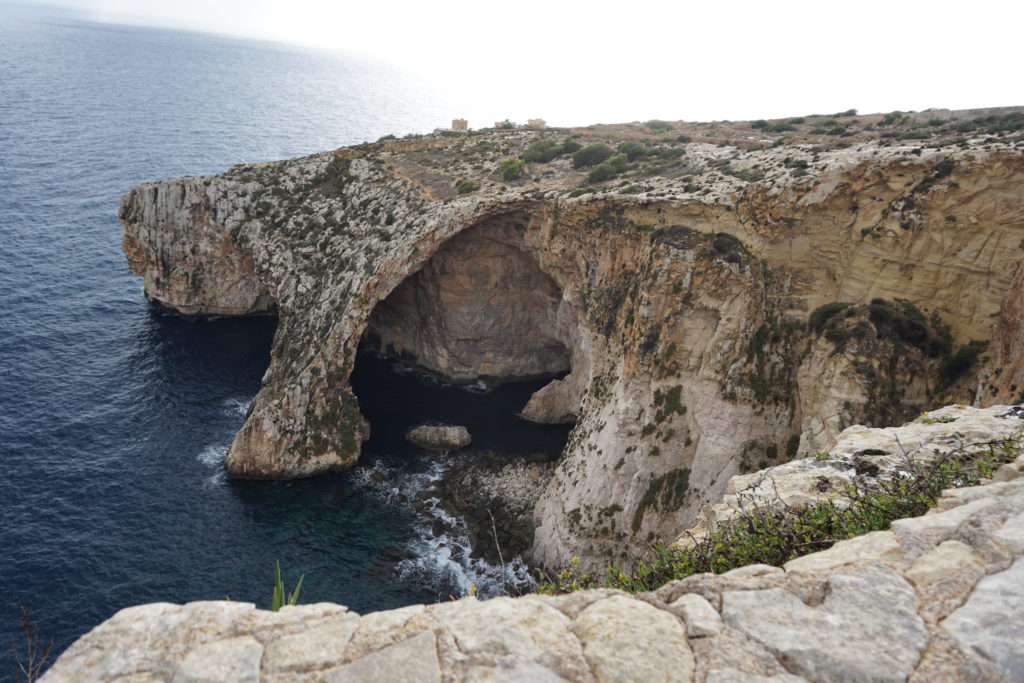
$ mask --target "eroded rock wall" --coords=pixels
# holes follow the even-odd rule
[[[120,217],[125,226],[123,248],[131,271],[142,276],[147,297],[156,304],[187,315],[244,315],[270,313],[274,308],[274,293],[259,279],[249,250],[238,245],[231,235],[229,226],[239,219],[239,214],[231,210],[232,197],[220,194],[217,189],[189,177],[141,186],[125,197],[120,209]]]
[[[176,273],[173,287],[153,276],[145,280],[149,296],[181,311],[209,312],[193,303],[236,281],[261,281],[273,295],[280,321],[265,382],[225,461],[232,476],[285,478],[311,475],[355,462],[365,428],[347,381],[357,346],[375,309],[401,300],[387,326],[394,347],[415,348],[422,366],[455,367],[445,354],[469,338],[501,341],[486,352],[458,353],[465,376],[508,352],[509,367],[521,368],[534,353],[516,353],[513,336],[535,349],[556,341],[567,349],[572,373],[538,393],[525,412],[539,420],[578,420],[558,467],[536,509],[535,563],[559,567],[578,554],[587,566],[634,557],[654,538],[672,538],[692,523],[702,505],[720,500],[730,476],[830,446],[840,429],[855,422],[894,423],[946,396],[970,403],[978,387],[978,366],[945,385],[938,375],[942,360],[868,322],[839,344],[807,326],[808,315],[822,303],[906,299],[926,317],[939,316],[955,346],[991,337],[993,324],[1001,325],[979,402],[1014,391],[1016,371],[996,372],[1019,365],[1016,272],[1024,252],[1024,157],[1018,151],[945,148],[912,153],[867,144],[812,157],[813,173],[746,184],[731,178],[699,194],[683,187],[652,196],[606,192],[576,199],[558,191],[518,194],[500,186],[463,197],[403,174],[404,152],[353,149],[256,167],[240,167],[214,178],[165,181],[138,188],[125,198],[122,213],[130,255],[144,272]],[[475,271],[470,255],[490,257],[517,253],[513,267]],[[539,284],[540,292],[499,292],[493,306],[478,307],[479,291]],[[207,245],[230,244],[251,257],[251,270],[227,248],[186,249],[189,239]],[[529,333],[510,336],[493,326],[493,312],[508,312],[511,328]],[[463,327],[455,336],[437,326],[452,310]],[[721,153],[714,145],[686,145],[694,159]],[[783,150],[748,154],[767,166],[781,161]],[[472,240],[499,225],[500,239]],[[178,191],[174,211],[157,210]],[[411,320],[427,310],[433,323]]]

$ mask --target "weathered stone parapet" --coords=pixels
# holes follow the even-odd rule
[[[276,613],[235,602],[158,603],[124,609],[73,644],[44,677],[45,681],[111,681],[122,677],[150,681],[246,680],[257,681],[333,681],[356,680],[427,681],[524,680],[616,681],[770,681],[891,680],[1008,681],[1024,677],[1024,455],[984,486],[947,490],[935,509],[921,517],[895,521],[890,529],[838,543],[830,549],[790,561],[782,568],[754,564],[721,575],[701,574],[674,581],[650,593],[631,595],[605,588],[558,596],[531,595],[478,602],[475,598],[360,615],[327,603],[285,608]],[[996,424],[1021,429],[1017,410],[970,411],[953,406],[935,413],[959,414],[960,432],[938,433],[955,422],[910,425],[904,431],[919,431],[922,442],[950,451],[958,438],[1010,435]],[[841,438],[837,451],[856,440],[865,449],[884,445],[888,430],[854,430]]]

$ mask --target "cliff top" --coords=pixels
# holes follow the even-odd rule
[[[595,193],[667,198],[703,198],[720,202],[752,182],[781,187],[875,156],[879,162],[900,158],[929,157],[941,150],[1024,150],[1024,106],[969,110],[937,110],[860,115],[854,110],[827,115],[794,116],[776,120],[702,122],[652,121],[567,128],[531,129],[486,129],[463,132],[450,131],[397,138],[388,135],[378,141],[339,149],[335,154],[364,159],[419,186],[424,200],[447,200],[462,194],[506,195],[510,192],[530,197],[578,196]],[[241,175],[269,165],[241,164],[230,172]]]

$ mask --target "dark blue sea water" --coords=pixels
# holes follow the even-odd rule
[[[456,420],[469,425],[479,446],[517,451],[557,450],[566,432],[521,425],[514,416],[535,386],[511,385],[483,394],[437,384],[363,352],[352,381],[376,435],[365,449],[365,464],[352,473],[296,482],[233,482],[223,476],[220,457],[240,425],[267,363],[274,319],[186,319],[156,312],[146,304],[140,282],[125,266],[116,216],[118,197],[136,183],[167,176],[219,172],[236,163],[301,155],[394,133],[424,132],[450,117],[450,107],[428,89],[387,67],[358,58],[188,33],[92,24],[68,19],[9,13],[0,5],[0,573],[0,680],[14,669],[9,645],[18,641],[18,606],[25,604],[44,635],[54,635],[57,651],[122,607],[143,602],[230,598],[268,605],[274,561],[280,559],[289,583],[305,572],[302,601],[332,600],[365,611],[445,598],[476,583],[495,591],[497,577],[523,568],[494,569],[469,560],[459,534],[433,539],[428,518],[408,504],[417,489],[437,477],[442,465],[406,446],[396,435],[420,420]]]

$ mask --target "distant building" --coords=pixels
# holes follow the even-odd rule
[[[516,124],[507,119],[500,122],[495,122],[494,128],[499,129],[512,129],[516,128]]]
[[[468,121],[465,119],[454,119],[452,122],[451,129],[457,131],[468,131]]]
[[[544,119],[536,118],[534,119],[528,119],[527,124],[527,128],[533,128],[542,129],[546,127],[546,122]]]

